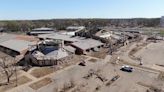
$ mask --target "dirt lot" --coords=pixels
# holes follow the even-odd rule
[[[163,63],[164,57],[164,42],[160,42],[156,43],[152,43],[150,44],[146,47],[142,49],[135,54],[136,57],[142,57],[142,60],[144,64],[154,65],[152,64],[164,65],[164,61]]]
[[[12,82],[8,85],[4,85],[0,86],[0,92],[4,92],[15,87],[16,87],[16,80],[15,79],[10,81]],[[17,84],[17,86],[19,86],[29,82],[32,81],[32,80],[25,76],[20,76],[22,77],[18,77]]]
[[[30,74],[37,78],[39,78],[49,74],[53,72],[55,70],[51,67],[38,67],[36,68],[31,69],[33,70],[29,70],[32,72],[29,72]]]
[[[158,75],[158,73],[149,71],[150,70],[145,70],[140,68],[134,67],[135,68],[134,72],[130,73],[124,72],[120,70],[121,66],[119,65],[115,65],[108,63],[101,61],[103,62],[92,62],[88,61],[85,66],[74,65],[67,69],[63,70],[61,71],[63,72],[58,72],[51,76],[52,80],[53,80],[52,83],[37,90],[39,92],[46,92],[44,91],[53,92],[62,92],[62,90],[66,88],[68,88],[67,91],[63,91],[64,92],[146,92],[149,88],[142,85],[139,85],[138,82],[158,86],[163,84],[155,84],[152,82],[157,81]],[[109,85],[106,84],[113,79],[116,75],[119,75],[120,77]],[[70,81],[74,81],[73,82],[75,86],[69,86]]]
[[[29,85],[32,89],[36,90],[51,83],[53,81],[49,78],[45,78],[41,80],[34,83],[30,85]]]
[[[106,48],[100,48],[102,49],[98,52],[92,52],[90,56],[102,59],[104,59],[108,51],[108,49]]]

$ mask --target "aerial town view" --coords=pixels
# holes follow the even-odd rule
[[[12,0],[3,0],[0,4],[0,80],[0,92],[164,92],[164,4],[164,0]]]

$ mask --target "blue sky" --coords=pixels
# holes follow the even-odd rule
[[[155,17],[159,17],[164,15],[164,0],[0,0],[0,20],[25,19],[44,19],[63,18],[131,18],[144,17],[148,18]]]

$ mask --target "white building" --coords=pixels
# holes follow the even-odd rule
[[[163,27],[164,27],[164,16],[162,16],[160,22],[160,26]]]
[[[42,28],[36,28],[31,30],[33,31],[27,32],[27,35],[32,35],[36,36],[40,34],[50,34],[55,32],[57,30],[52,28],[40,27]]]
[[[85,27],[83,26],[70,26],[66,28],[67,32],[61,33],[65,35],[75,36],[75,33],[80,31],[84,31],[85,29]]]

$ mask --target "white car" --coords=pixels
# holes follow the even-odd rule
[[[127,65],[123,65],[125,66],[122,66],[120,70],[128,72],[133,72],[134,69],[131,67]]]

